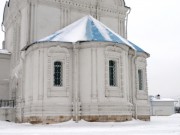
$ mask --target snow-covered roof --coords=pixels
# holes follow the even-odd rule
[[[10,54],[10,52],[4,49],[0,49],[0,54]]]
[[[83,41],[87,41],[106,42],[112,42],[121,44],[126,45],[139,52],[145,52],[141,48],[129,41],[119,35],[106,26],[102,23],[92,17],[92,16],[89,15],[82,18],[66,27],[44,38],[36,42],[36,43],[39,42],[69,42],[74,43]]]
[[[177,102],[177,100],[169,98],[161,98],[159,99],[155,97],[153,97],[152,96],[151,101],[164,101],[173,102]]]

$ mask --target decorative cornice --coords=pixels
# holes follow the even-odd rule
[[[150,57],[150,54],[143,52],[137,52],[137,56],[138,56],[146,58]]]
[[[146,67],[147,63],[146,58],[142,57],[138,57],[137,56],[136,61],[135,63],[140,66]]]
[[[4,20],[4,24],[7,28],[7,22],[8,24],[10,23],[6,20],[13,20],[18,16],[18,12],[20,12],[23,8],[28,6],[30,3],[39,5],[42,4],[54,6],[61,8],[61,7],[71,9],[81,10],[86,12],[90,12],[92,15],[96,13],[98,13],[98,16],[112,16],[118,17],[120,13],[122,19],[126,17],[126,14],[128,10],[128,8],[123,5],[115,5],[110,7],[109,5],[103,5],[101,1],[99,5],[96,5],[98,4],[92,2],[92,3],[88,1],[76,0],[39,0],[26,0],[20,1],[22,0],[16,0],[16,3],[15,1],[11,1],[10,6],[5,8],[8,8],[7,13],[5,16]]]
[[[70,8],[68,7],[73,8],[75,8],[79,10],[79,9],[89,11],[97,11],[98,9],[98,13],[103,12],[103,13],[107,12],[111,14],[121,14],[126,15],[126,13],[128,9],[128,8],[122,5],[123,6],[117,5],[115,5],[110,7],[109,5],[104,5],[101,1],[97,6],[97,3],[95,2],[80,0],[33,0],[39,3],[48,3],[53,4],[53,2],[57,6],[59,5],[64,6]],[[57,5],[57,3],[58,3],[60,4]]]
[[[50,56],[52,53],[57,54],[62,53],[66,53],[69,54],[68,50],[66,48],[62,48],[59,46],[55,47],[53,47],[49,48],[48,53]]]

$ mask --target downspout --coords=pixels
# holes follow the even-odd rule
[[[74,64],[73,68],[74,66],[73,73],[73,81],[74,87],[73,85],[74,89],[74,93],[73,106],[75,118],[75,122],[78,123],[78,96],[77,83],[78,85],[77,78],[77,66],[76,62],[77,64],[77,59],[76,54],[77,56],[76,52],[77,54],[75,44],[74,42],[73,47],[74,58],[74,62],[73,66]]]
[[[128,38],[127,34],[127,30],[128,20],[128,15],[130,14],[131,10],[130,6],[129,8],[128,6],[129,9],[126,15],[126,20],[125,18],[126,24],[126,31],[125,35],[126,39]]]
[[[137,119],[137,104],[135,98],[135,96],[136,92],[135,94],[136,89],[136,85],[135,87],[136,81],[136,65],[134,68],[136,55],[136,50],[135,53],[133,57],[132,58],[132,62],[133,76],[133,96],[132,94],[133,99],[132,99],[134,107],[135,107],[134,112],[135,110],[134,114],[135,112],[135,119]]]
[[[23,123],[24,119],[23,121],[24,117],[23,119],[24,113],[24,106],[25,102],[24,97],[24,90],[23,90],[25,86],[24,85],[25,71],[25,51],[21,51],[21,58],[20,56],[22,63],[22,77],[21,84],[22,82],[21,86],[22,84],[21,88],[22,86],[21,91],[21,105],[20,103],[21,107],[21,120]]]
[[[46,122],[44,120],[44,99],[45,101],[44,96],[45,98],[44,93],[45,93],[44,88],[44,81],[45,83],[44,77],[45,79],[44,73],[44,69],[45,71],[44,66],[45,68],[44,63],[45,65],[44,60],[44,51],[45,53],[44,49],[43,47],[43,69],[42,67],[43,73],[43,85],[42,98],[42,123]]]

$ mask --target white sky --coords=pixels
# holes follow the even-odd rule
[[[180,6],[180,0],[125,0],[127,6],[131,7],[132,10],[129,16],[128,29],[128,37],[131,41],[135,43],[151,54],[151,56],[148,60],[148,78],[149,94],[159,94],[165,97],[180,97]]]
[[[158,94],[162,95],[164,97],[170,97],[174,98],[176,97],[180,97],[180,38],[180,0],[125,0],[127,6],[131,7],[131,12],[129,16],[128,25],[128,39],[136,44],[142,48],[146,51],[152,55],[148,60],[148,84],[149,94],[155,95]],[[2,20],[3,15],[4,5],[6,0],[0,0],[0,20]],[[0,45],[3,40],[3,32],[0,31]]]

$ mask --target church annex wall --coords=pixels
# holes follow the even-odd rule
[[[10,54],[6,53],[8,54],[1,53],[0,51],[0,100],[5,100],[9,99],[9,75],[10,73],[9,74],[10,66]]]
[[[128,97],[129,90],[128,83],[129,81],[127,76],[128,70],[125,70],[128,65],[127,61],[128,57],[128,47],[114,47],[109,43],[88,43],[76,44],[73,48],[73,45],[68,45],[64,43],[57,44],[49,43],[40,43],[29,48],[27,52],[26,51],[24,70],[25,76],[24,89],[24,104],[22,118],[17,118],[19,121],[35,123],[43,122],[48,123],[62,122],[73,118],[74,120],[81,119],[89,121],[124,121],[132,119],[132,104],[129,102]],[[117,60],[118,65],[117,70],[118,70],[119,86],[115,89],[108,86],[109,82],[108,77],[108,70],[105,65],[109,62],[110,59]],[[55,61],[60,61],[64,64],[63,69],[63,87],[57,88],[53,86],[53,68],[52,66]]]
[[[126,61],[128,58],[127,54],[128,48],[124,47],[124,48],[113,46],[109,43],[86,43],[85,47],[88,44],[90,47],[89,48],[83,47],[85,48],[80,49],[80,86],[80,97],[82,108],[82,115],[85,120],[90,121],[114,121],[112,120],[118,121],[122,121],[126,119],[131,119],[132,115],[132,110],[131,112],[132,104],[128,100],[128,90],[129,92],[128,83],[129,81],[126,75],[129,71],[124,69],[128,66]],[[109,60],[115,60],[117,63],[117,71],[119,76],[117,76],[117,83],[118,83],[117,87],[109,87]],[[105,117],[109,115],[109,119]]]
[[[71,99],[72,87],[71,78],[69,74],[72,74],[71,67],[71,62],[72,63],[71,59],[67,60],[64,56],[66,55],[68,56],[72,54],[68,51],[69,50],[62,47],[57,47],[43,48],[43,47],[36,50],[30,50],[26,55],[25,71],[24,94],[24,113],[22,117],[24,122],[41,122],[44,120],[41,118],[45,118],[47,123],[52,123],[52,118],[54,123],[57,119],[57,122],[61,121],[62,122],[71,119],[72,113],[72,97]],[[53,78],[52,80],[53,74],[53,68],[51,68],[54,62],[59,60],[63,62],[64,66],[63,75],[66,79],[67,81],[64,85],[63,89],[58,90],[54,87],[53,86]]]

